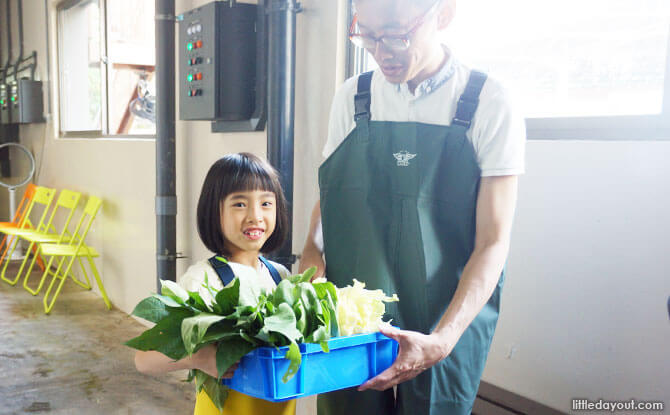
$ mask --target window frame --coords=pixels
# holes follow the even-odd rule
[[[666,51],[666,59],[662,106],[661,114],[571,117],[525,118],[527,135],[527,140],[564,140],[587,141],[670,141],[670,32],[669,30]],[[366,51],[355,46],[347,38],[346,70],[347,78],[358,75],[364,71],[370,58],[370,54]],[[353,6],[350,1],[347,23],[347,30],[353,17],[352,12]]]
[[[59,110],[58,123],[58,134],[59,138],[90,139],[104,139],[137,140],[155,139],[156,134],[111,134],[109,123],[109,60],[108,56],[109,44],[109,25],[107,20],[108,12],[107,0],[64,0],[56,4],[56,26],[57,42],[55,55],[58,78],[58,106]],[[97,3],[100,11],[100,76],[101,130],[64,131],[62,120],[62,103],[61,96],[64,83],[61,67],[63,37],[63,24],[60,12],[86,3]]]

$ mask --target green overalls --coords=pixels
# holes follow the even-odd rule
[[[474,149],[466,134],[478,105],[480,93],[487,75],[473,71],[458,104],[455,118],[449,126],[407,122],[370,121],[370,88],[372,73],[361,74],[358,81],[358,92],[355,98],[356,127],[319,169],[320,196],[327,278],[339,287],[351,284],[354,277],[365,282],[370,289],[381,289],[388,294],[397,293],[401,301],[387,305],[387,315],[399,328],[428,334],[434,329],[452,299],[462,272],[474,249],[476,206],[481,172]],[[318,396],[318,415],[392,414],[413,415],[453,415],[470,414],[496,325],[504,276],[504,270],[493,295],[465,332],[449,356],[414,379],[399,384],[397,402],[391,389],[383,392],[349,389]]]

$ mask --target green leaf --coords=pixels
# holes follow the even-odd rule
[[[312,278],[315,274],[317,270],[317,266],[314,266],[304,271],[300,280],[300,282],[310,282]]]
[[[318,296],[321,300],[322,307],[329,309],[330,314],[332,317],[330,320],[331,324],[330,328],[331,336],[337,336],[339,333],[338,323],[336,318],[337,302],[337,294],[335,286],[330,282],[321,283],[313,284],[315,290]],[[327,300],[327,305],[323,302]]]
[[[312,284],[317,294],[320,299],[324,299],[330,296],[335,304],[337,301],[337,290],[335,286],[330,282],[324,282],[320,283]]]
[[[289,366],[282,379],[283,383],[287,383],[297,372],[301,364],[301,354],[298,346],[295,342],[291,342],[288,350],[285,356],[286,359],[290,360]]]
[[[268,301],[265,305],[266,305],[267,313],[268,314],[273,314],[275,311],[275,307],[272,302]]]
[[[238,304],[239,296],[239,289],[240,283],[239,279],[235,278],[232,283],[222,289],[216,294],[215,299],[217,304],[221,310],[221,315],[228,315],[234,312],[235,308]]]
[[[217,341],[224,338],[234,336],[238,334],[234,327],[234,322],[227,320],[223,320],[210,326],[205,335],[200,342],[205,344]]]
[[[210,312],[211,311],[207,305],[205,303],[201,296],[198,292],[192,292],[188,291],[189,299],[187,303],[187,304],[200,311],[206,312]]]
[[[222,411],[226,400],[227,400],[229,388],[221,383],[215,378],[201,371],[197,370],[195,375],[196,385],[196,392],[200,392],[203,388],[219,411]]]
[[[138,303],[131,314],[154,323],[156,323],[167,316],[169,313],[166,309],[166,305],[161,301],[156,298],[152,297],[148,297]]]
[[[298,301],[293,307],[293,309],[297,319],[296,328],[304,335],[306,334],[307,322],[307,313],[303,304],[302,301]]]
[[[152,350],[157,351],[175,360],[179,360],[183,358],[187,355],[181,334],[181,325],[183,320],[192,316],[193,312],[184,308],[172,310],[169,315],[161,320],[152,328],[146,331],[139,336],[123,343],[128,346],[140,350],[147,351]]]
[[[181,335],[186,350],[189,355],[193,353],[197,345],[200,344],[208,329],[212,325],[224,319],[224,316],[217,315],[209,313],[201,313],[191,317],[183,319],[181,326]]]
[[[307,338],[306,342],[309,343],[320,343],[324,341],[326,341],[330,339],[330,335],[329,330],[327,330],[325,326],[320,326]]]
[[[319,325],[319,321],[318,316],[322,316],[323,312],[321,304],[311,283],[300,283],[297,287],[299,294],[300,301],[303,303],[306,313],[306,325],[303,331],[307,336],[315,330]]]
[[[273,293],[272,300],[273,305],[277,306],[282,303],[285,303],[291,306],[295,305],[295,296],[294,294],[295,286],[289,279],[284,279],[278,284]]]
[[[176,301],[170,297],[161,295],[159,294],[153,294],[152,297],[157,299],[166,305],[166,306],[176,308],[182,308],[186,305],[185,304],[181,304]]]
[[[223,340],[218,343],[216,355],[216,364],[219,377],[220,379],[226,371],[248,353],[256,347],[239,336],[235,337],[231,337]]]
[[[242,330],[240,330],[239,335],[245,340],[254,346],[254,348],[259,346],[259,341],[256,339],[250,336],[245,332]]]
[[[277,311],[274,315],[269,316],[265,319],[263,328],[271,332],[276,332],[281,334],[287,338],[291,342],[298,342],[303,336],[301,332],[296,329],[296,320],[294,312],[288,304],[283,303],[278,306]]]
[[[240,286],[239,291],[238,306],[248,306],[257,307],[259,302],[259,298],[263,293],[263,291],[259,284],[254,284],[246,279],[239,280],[238,278]]]
[[[161,295],[171,298],[181,305],[184,305],[187,300],[188,300],[189,296],[186,290],[185,290],[174,281],[166,280],[160,280],[161,284]]]

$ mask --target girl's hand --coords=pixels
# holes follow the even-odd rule
[[[218,374],[216,366],[216,351],[217,349],[215,344],[211,344],[202,348],[190,357],[194,368],[202,371],[213,377],[217,378]],[[227,370],[222,377],[228,379],[233,377],[234,371],[238,368],[238,363],[236,363]]]

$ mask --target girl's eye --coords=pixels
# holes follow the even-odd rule
[[[244,203],[240,202],[236,203],[232,206],[235,207],[245,207]]]
[[[271,202],[265,202],[264,201],[263,206],[271,206],[274,204]]]

